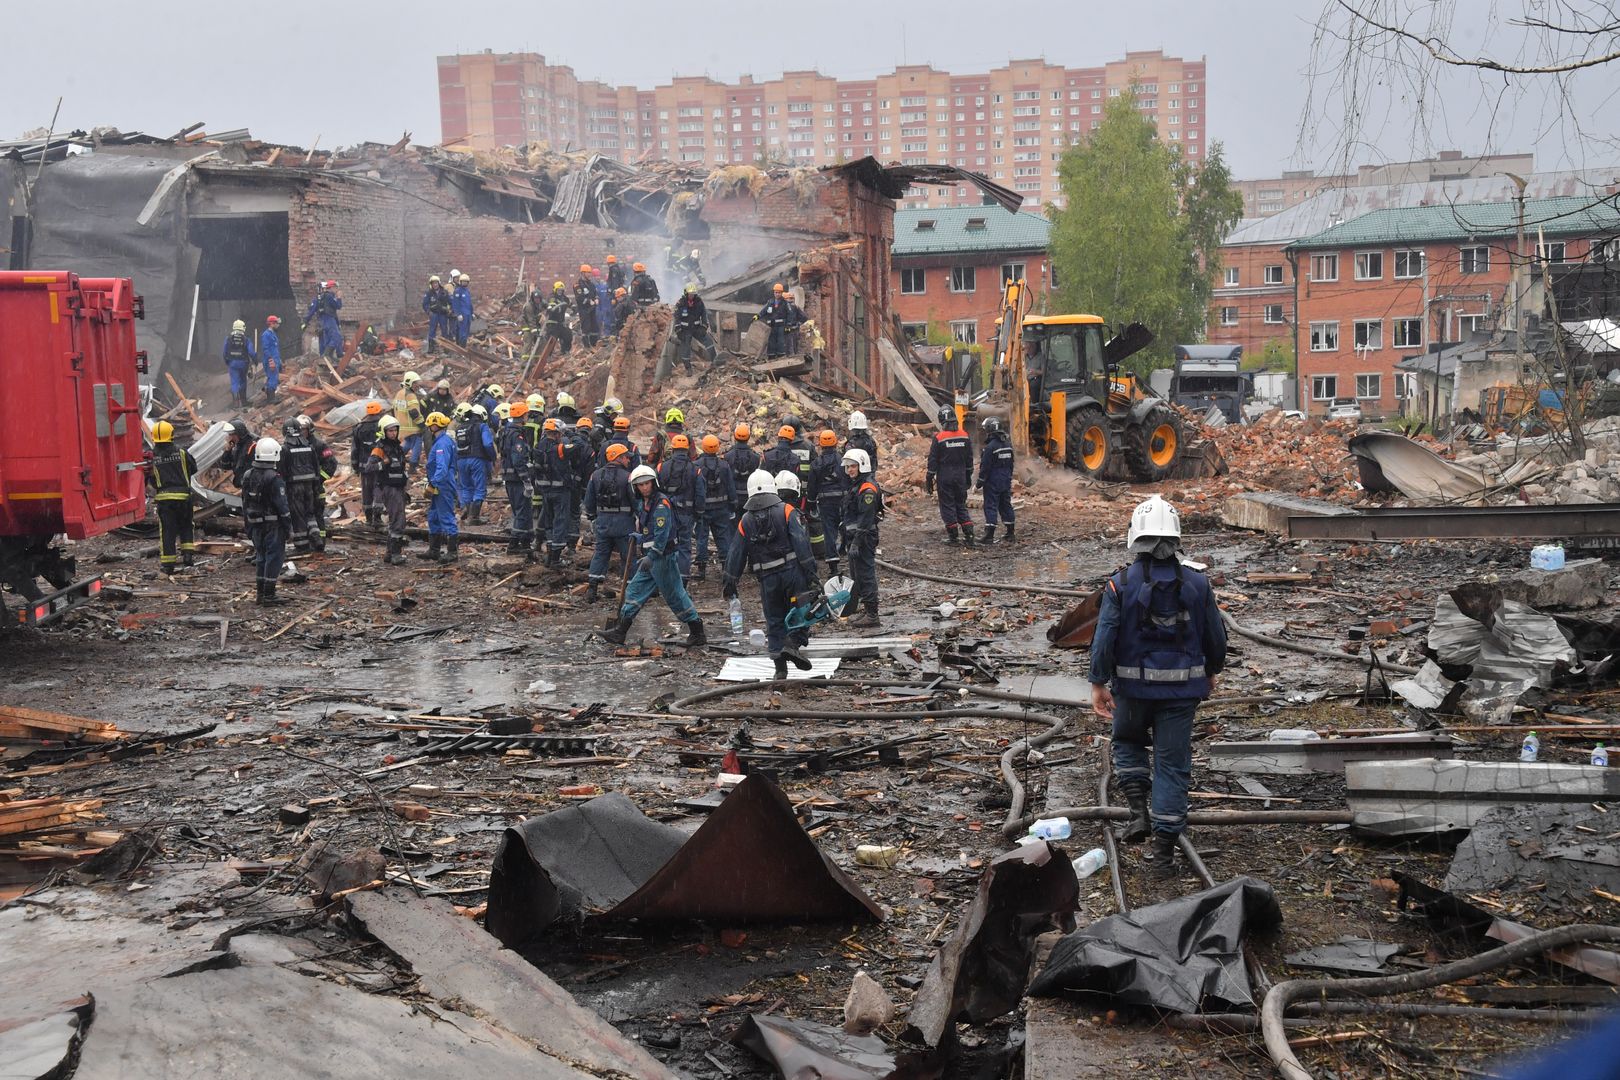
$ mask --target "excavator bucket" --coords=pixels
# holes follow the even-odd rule
[[[1119,365],[1122,361],[1145,348],[1153,342],[1154,336],[1151,331],[1142,324],[1133,322],[1129,324],[1105,344],[1103,351],[1105,364],[1111,367]]]

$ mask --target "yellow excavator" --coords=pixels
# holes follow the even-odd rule
[[[1183,434],[1179,414],[1166,402],[1144,389],[1134,375],[1120,370],[1121,361],[1151,344],[1154,335],[1139,323],[1131,323],[1114,336],[1106,338],[1104,320],[1095,314],[1030,315],[1031,295],[1024,280],[1006,283],[997,347],[998,366],[1008,398],[1009,430],[1016,450],[1032,452],[1099,478],[1145,482],[1158,482],[1172,476],[1182,456]]]

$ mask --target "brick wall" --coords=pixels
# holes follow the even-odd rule
[[[302,312],[323,279],[337,279],[344,301],[345,319],[385,319],[396,312],[403,300],[402,288],[405,246],[402,196],[382,187],[337,178],[315,177],[291,198],[288,249],[291,285]]]
[[[1024,278],[1032,290],[1033,310],[1039,312],[1047,283],[1047,255],[1043,252],[1004,252],[961,255],[913,256],[896,259],[891,277],[894,308],[904,324],[972,321],[975,325],[975,342],[987,345],[994,337],[994,321],[1000,314],[1002,298],[1002,265],[1010,263],[1023,263]],[[952,267],[969,266],[974,268],[974,289],[970,292],[951,292]],[[922,270],[924,291],[920,293],[901,293],[901,270]]]
[[[1294,333],[1294,272],[1280,245],[1274,244],[1227,245],[1221,249],[1223,269],[1215,284],[1209,308],[1207,337],[1211,344],[1243,346],[1246,355],[1258,355],[1271,340],[1291,341]],[[1267,284],[1267,268],[1280,268],[1281,282]],[[1225,284],[1229,270],[1237,270],[1237,284]],[[1281,321],[1267,321],[1268,315]]]

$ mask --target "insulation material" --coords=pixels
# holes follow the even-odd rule
[[[1361,466],[1363,486],[1370,491],[1397,491],[1415,499],[1441,501],[1468,500],[1480,496],[1489,484],[1483,474],[1445,460],[1420,443],[1395,433],[1374,431],[1359,434],[1350,439],[1348,445]]]

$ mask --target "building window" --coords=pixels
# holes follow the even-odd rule
[[[1267,285],[1282,285],[1284,281],[1283,273],[1285,268],[1281,265],[1268,265],[1264,267],[1264,283]]]
[[[1220,322],[1222,326],[1234,326],[1238,325],[1239,317],[1239,310],[1237,306],[1223,306],[1220,310]]]
[[[975,266],[953,266],[951,270],[950,291],[954,293],[969,293],[975,291]]]
[[[1284,309],[1282,304],[1267,304],[1264,308],[1264,322],[1267,324],[1277,325],[1284,323]]]
[[[949,324],[951,333],[954,340],[965,344],[977,344],[977,322],[973,320],[964,320],[962,321],[953,321]]]
[[[922,322],[916,323],[902,323],[902,331],[907,341],[918,344],[925,342],[927,335],[927,324]]]
[[[1395,348],[1421,348],[1423,344],[1423,327],[1421,318],[1396,318],[1393,323],[1393,332]]]
[[[1319,401],[1330,401],[1337,397],[1337,377],[1333,375],[1318,375],[1312,377],[1312,399]]]
[[[901,285],[900,290],[902,294],[923,294],[926,290],[926,273],[924,268],[909,269],[903,268],[900,272]]]
[[[1394,279],[1413,279],[1422,276],[1424,267],[1424,252],[1419,249],[1410,249],[1394,251]]]
[[[1355,276],[1357,280],[1381,280],[1383,276],[1383,252],[1357,252],[1355,258]]]
[[[1466,274],[1476,274],[1488,272],[1489,268],[1489,248],[1484,245],[1460,248],[1459,253],[1460,272]]]
[[[1361,399],[1381,399],[1381,375],[1378,373],[1356,374],[1356,398]]]
[[[1549,242],[1536,244],[1536,256],[1538,261],[1550,263],[1562,263],[1566,261],[1566,246],[1564,242]]]
[[[1333,282],[1338,280],[1338,254],[1312,255],[1311,260],[1310,278],[1314,282]]]
[[[1001,279],[1003,284],[1015,281],[1024,280],[1026,268],[1023,262],[1001,264]]]
[[[1397,400],[1408,400],[1416,397],[1416,378],[1415,373],[1407,372],[1397,372],[1394,376],[1395,396]]]
[[[1366,351],[1382,349],[1382,324],[1380,319],[1356,320],[1353,325],[1354,346],[1357,350]]]
[[[1240,270],[1236,267],[1227,267],[1224,271],[1224,282],[1226,287],[1237,287],[1240,283]]]
[[[1310,351],[1317,352],[1337,351],[1339,325],[1337,321],[1325,321],[1310,323]]]
[[[1458,318],[1460,332],[1465,336],[1488,331],[1488,315],[1484,313],[1461,315]]]

